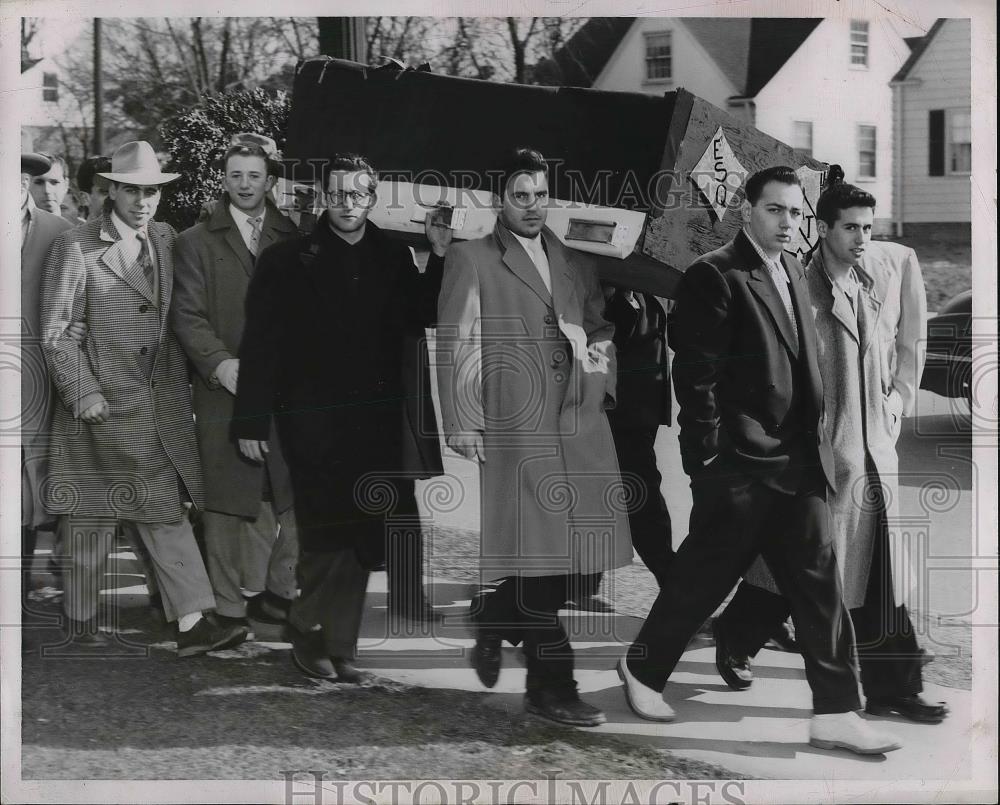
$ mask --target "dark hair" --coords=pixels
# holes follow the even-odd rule
[[[372,181],[370,186],[373,191],[378,181],[378,174],[374,167],[367,158],[355,153],[343,152],[334,155],[329,161],[325,162],[322,168],[322,187],[324,192],[328,188],[330,174],[337,171],[360,172],[365,172],[369,174]]]
[[[95,178],[97,173],[111,172],[112,163],[110,158],[102,155],[86,158],[81,164],[76,175],[76,182],[79,189],[89,195],[92,191]]]
[[[520,174],[527,173],[532,174],[540,172],[548,176],[548,166],[544,157],[538,150],[528,147],[517,147],[505,153],[499,163],[498,168],[495,174],[497,181],[493,188],[493,192],[502,199],[510,181]]]
[[[752,205],[756,204],[760,197],[765,186],[771,182],[778,182],[788,185],[801,187],[801,182],[794,169],[788,166],[780,165],[763,169],[753,174],[746,183],[745,190],[745,198]]]
[[[835,225],[841,210],[856,207],[868,207],[874,210],[876,206],[876,199],[872,194],[851,184],[837,183],[827,188],[821,195],[816,206],[816,217],[830,226]]]
[[[229,157],[238,156],[259,157],[263,159],[265,163],[268,175],[279,176],[281,172],[281,165],[259,145],[248,143],[242,143],[229,146],[217,163],[218,167],[224,174]]]

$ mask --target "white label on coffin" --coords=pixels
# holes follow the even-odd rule
[[[814,247],[818,241],[815,207],[822,190],[826,177],[826,172],[814,169],[807,166],[801,166],[795,171],[801,183],[804,197],[802,216],[796,234],[788,251],[797,255],[800,259]]]
[[[749,173],[735,156],[723,130],[720,126],[701,157],[690,173],[691,178],[709,203],[719,221],[723,219],[738,190],[742,187]]]

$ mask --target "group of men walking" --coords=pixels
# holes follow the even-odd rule
[[[100,214],[75,229],[40,218],[28,196],[22,233],[23,310],[58,395],[51,414],[30,402],[40,421],[24,439],[25,488],[38,493],[25,510],[25,542],[47,516],[56,516],[70,561],[64,604],[74,639],[102,642],[95,618],[101,575],[118,526],[124,524],[147,556],[182,657],[234,645],[247,638],[248,618],[288,623],[294,662],[306,675],[352,682],[363,678],[354,661],[369,571],[388,562],[391,603],[413,620],[435,617],[422,589],[420,527],[413,482],[442,472],[423,335],[435,325],[441,422],[446,446],[479,465],[482,492],[481,565],[485,586],[474,602],[473,668],[489,688],[501,673],[502,641],[524,645],[527,709],[562,723],[590,727],[605,717],[577,693],[571,644],[557,614],[566,601],[594,599],[601,573],[631,563],[634,544],[661,587],[646,622],[618,668],[630,706],[640,717],[665,722],[675,717],[662,692],[689,639],[749,570],[730,608],[716,623],[717,666],[734,689],[752,684],[749,659],[791,614],[815,704],[809,739],[817,746],[878,754],[900,744],[859,718],[857,647],[868,712],[940,722],[947,709],[920,697],[920,655],[904,605],[903,544],[890,532],[899,419],[913,407],[925,310],[921,274],[911,251],[895,247],[868,258],[875,199],[849,184],[829,187],[819,202],[820,244],[806,270],[787,252],[804,205],[800,181],[789,167],[769,168],[749,177],[742,209],[744,227],[733,241],[697,260],[683,276],[671,330],[682,457],[694,497],[689,534],[675,555],[652,444],[671,407],[664,310],[652,295],[601,286],[587,256],[566,248],[545,224],[549,190],[546,160],[530,147],[510,152],[495,188],[496,229],[485,238],[451,245],[451,230],[431,214],[426,229],[432,252],[422,273],[407,248],[367,220],[378,193],[378,173],[364,157],[338,154],[324,165],[321,180],[327,209],[305,236],[268,199],[280,168],[272,141],[250,133],[235,138],[220,160],[224,193],[199,224],[179,234],[153,219],[165,175],[148,143],[127,143],[96,176],[109,192]],[[201,512],[207,559],[203,562],[187,514]],[[35,155],[24,155],[22,188],[47,165]],[[49,381],[42,372],[24,403],[44,397]]]

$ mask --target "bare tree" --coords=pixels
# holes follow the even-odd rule
[[[105,89],[104,108],[110,138],[116,130],[127,129],[156,142],[158,126],[165,120],[196,103],[205,94],[265,85],[278,88],[289,83],[295,61],[318,53],[318,35],[316,18],[195,17],[191,18],[121,18],[105,20],[103,28],[103,69]],[[91,39],[85,34],[57,60],[63,69],[65,89],[77,99],[82,109],[93,110],[93,90],[90,79]]]

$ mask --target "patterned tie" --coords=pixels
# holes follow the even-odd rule
[[[140,243],[140,251],[137,260],[142,269],[148,284],[151,290],[155,290],[154,282],[155,278],[154,264],[150,253],[147,233],[144,231],[137,231],[136,236]]]
[[[257,255],[262,227],[262,220],[263,216],[249,217],[249,222],[252,228],[250,238],[250,245],[249,249],[252,255],[256,257]]]
[[[772,280],[781,298],[791,324],[795,339],[797,342],[799,337],[796,318],[791,298],[788,281],[783,269],[779,263],[767,259],[766,264]]]

